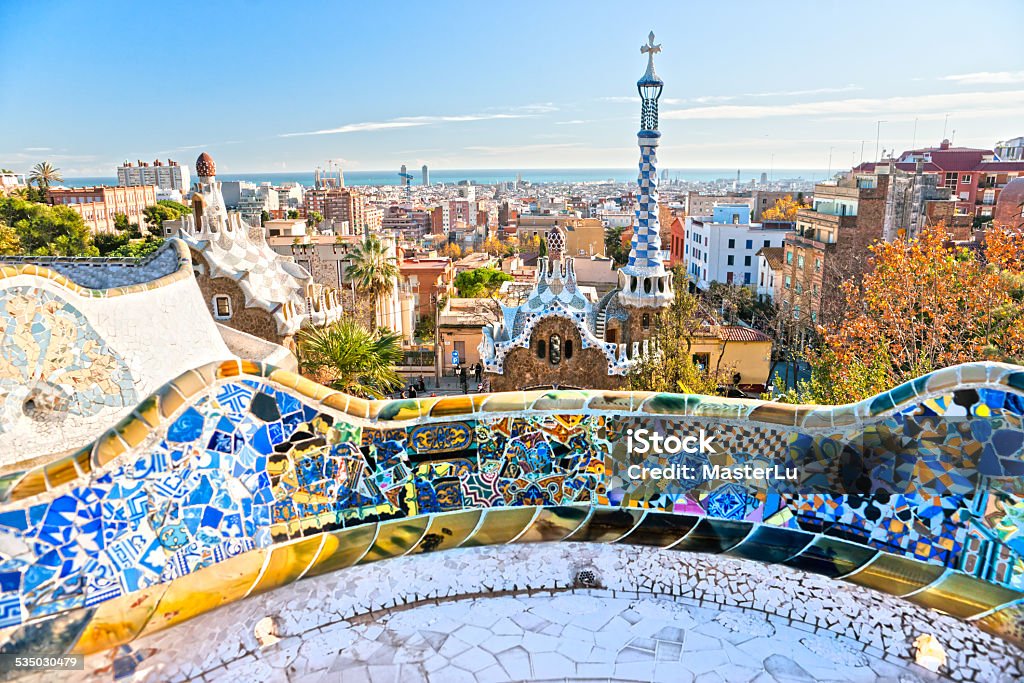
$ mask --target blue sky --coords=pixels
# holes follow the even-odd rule
[[[876,121],[882,118],[881,148],[908,148],[917,118],[917,144],[939,142],[948,112],[948,133],[959,144],[991,147],[996,141],[1024,134],[1024,53],[1012,28],[1024,21],[1024,2],[994,0],[974,9],[961,2],[785,2],[444,2],[294,2],[130,3],[0,0],[0,165],[24,171],[38,160],[50,160],[68,175],[110,175],[123,159],[169,157],[191,164],[200,150],[209,150],[222,172],[303,171],[337,158],[349,169],[376,170],[426,163],[435,168],[629,167],[635,163],[638,113],[635,84],[646,64],[638,49],[652,28],[663,48],[656,65],[666,84],[662,102],[661,164],[666,168],[766,168],[817,168],[845,166],[875,152]]]

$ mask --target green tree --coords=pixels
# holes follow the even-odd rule
[[[192,213],[191,207],[181,203],[170,200],[159,200],[154,206],[147,207],[143,212],[147,225],[154,229],[160,229],[165,221],[178,219],[183,215]]]
[[[271,218],[269,211],[265,210],[261,210],[261,225],[265,225]]]
[[[287,219],[296,219],[300,218],[300,214],[298,210],[290,209],[287,213]]]
[[[0,219],[14,230],[18,237],[22,253],[34,255],[81,256],[94,256],[99,255],[88,228],[79,214],[64,206],[49,206],[14,198],[0,198]]]
[[[36,184],[40,190],[45,191],[53,183],[62,183],[64,179],[59,169],[54,167],[48,162],[44,161],[36,164],[33,168],[29,176],[29,182]]]
[[[381,299],[393,291],[400,277],[400,271],[395,257],[389,255],[387,245],[376,236],[370,235],[351,252],[351,263],[346,272],[346,276],[359,291],[372,297],[374,304],[372,310],[373,318],[370,322],[372,327],[377,327]]]
[[[327,326],[303,328],[296,336],[297,350],[301,370],[317,381],[344,392],[363,397],[381,398],[401,387],[403,382],[395,367],[402,357],[400,337],[397,333],[382,330],[372,332],[351,319],[344,319]]]
[[[513,280],[512,276],[492,267],[485,267],[461,272],[455,279],[454,284],[460,297],[469,298],[477,298],[492,297],[500,288],[503,282]]]
[[[720,384],[719,373],[728,374],[730,370],[716,367],[701,368],[693,361],[692,348],[693,340],[699,330],[709,322],[710,314],[705,311],[699,299],[688,292],[681,286],[675,291],[675,299],[671,305],[653,318],[650,339],[650,352],[642,356],[633,364],[628,377],[630,388],[634,390],[704,394],[715,394]],[[681,274],[677,268],[675,278],[679,282]]]
[[[623,246],[622,241],[623,227],[611,227],[606,230],[605,235],[605,255],[613,259],[614,263],[619,266],[623,266],[627,264],[628,258],[629,250]]]

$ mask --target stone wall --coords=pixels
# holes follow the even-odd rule
[[[529,349],[515,348],[506,355],[503,365],[503,374],[487,374],[493,391],[508,391],[545,386],[604,389],[618,388],[625,385],[625,377],[608,375],[608,362],[604,353],[595,348],[582,349],[581,336],[573,323],[566,318],[552,317],[540,321],[535,327],[531,335]],[[547,356],[550,337],[557,334],[561,337],[563,351],[559,365],[552,365]],[[537,340],[543,340],[545,345],[545,358],[539,358],[537,352]],[[572,343],[574,357],[566,359],[564,349],[567,341]]]
[[[232,315],[230,319],[218,321],[225,325],[290,349],[292,348],[290,336],[283,336],[279,333],[277,324],[272,314],[261,308],[247,307],[244,294],[239,286],[228,277],[210,277],[206,275],[197,275],[197,281],[209,315],[213,316],[213,297],[219,295],[225,295],[230,298]]]

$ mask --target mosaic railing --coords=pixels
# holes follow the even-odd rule
[[[0,626],[3,651],[97,652],[171,626],[222,605],[308,577],[394,556],[481,545],[560,541],[626,543],[726,555],[784,565],[876,589],[964,619],[1016,643],[1024,642],[1024,541],[1019,530],[1024,516],[1024,368],[978,363],[942,370],[859,404],[836,407],[797,406],[699,396],[595,391],[524,392],[373,402],[343,395],[287,372],[253,363],[232,362],[192,370],[162,388],[88,449],[3,480],[0,510]],[[640,454],[634,439],[642,428],[714,443],[702,452]],[[637,471],[688,465],[721,467],[712,476],[641,478]],[[758,464],[799,473],[794,479],[737,478],[724,472]]]

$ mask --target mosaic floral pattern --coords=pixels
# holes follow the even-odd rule
[[[863,584],[894,591],[889,575],[922,588],[953,571],[991,593],[977,600],[1000,606],[1021,597],[1024,586],[1024,479],[1021,475],[1024,403],[1015,386],[963,388],[940,376],[949,390],[847,421],[841,408],[831,410],[823,427],[822,412],[797,415],[770,404],[666,395],[566,392],[529,394],[530,411],[514,406],[511,394],[366,404],[281,372],[229,364],[210,374],[207,368],[181,377],[93,448],[94,471],[21,503],[21,493],[0,509],[0,627],[100,605],[185,579],[203,569],[257,552],[288,553],[255,574],[259,583],[294,580],[322,561],[333,567],[323,534],[373,532],[330,544],[334,552],[372,559],[457,545],[532,540],[612,540],[733,554],[839,576],[867,567]],[[632,481],[625,473],[630,465],[666,465],[685,461],[695,465],[797,464],[805,474],[800,484],[720,479]],[[712,454],[632,454],[625,443],[629,430],[643,427],[669,435],[713,431],[718,442]],[[493,523],[479,523],[481,510],[510,512]],[[47,467],[50,486],[62,477],[59,463]],[[928,590],[914,600],[932,606]],[[74,457],[75,469],[87,469],[88,461]],[[141,419],[163,427],[139,429]]]
[[[127,406],[137,401],[132,376],[123,359],[100,338],[84,316],[72,305],[48,290],[36,287],[18,286],[0,291],[0,432],[24,414],[41,416],[51,412],[85,417],[94,415],[106,408]]]

